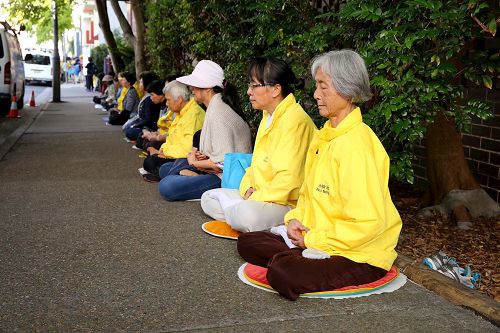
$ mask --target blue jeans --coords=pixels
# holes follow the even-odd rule
[[[131,140],[137,140],[138,136],[143,133],[141,128],[128,128],[123,131],[126,137]]]
[[[161,195],[169,201],[181,201],[195,199],[200,199],[202,194],[206,191],[216,188],[220,188],[221,184],[221,180],[218,176],[210,174],[205,174],[192,177],[179,175],[179,171],[183,169],[192,169],[187,162],[187,159],[178,159],[174,162],[167,162],[160,167],[160,178],[162,178],[159,184],[159,191]]]

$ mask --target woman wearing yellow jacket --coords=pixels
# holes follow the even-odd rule
[[[172,81],[165,85],[163,90],[169,109],[177,114],[169,129],[169,134],[159,150],[153,147],[148,147],[147,150],[150,155],[144,160],[143,167],[151,175],[145,175],[143,180],[154,182],[160,181],[159,170],[162,165],[168,162],[172,162],[176,159],[183,158],[192,150],[193,136],[196,132],[202,128],[205,117],[205,112],[196,102],[192,97],[188,87],[180,82]]]
[[[234,229],[243,232],[265,230],[282,223],[284,215],[296,204],[303,179],[304,162],[307,150],[316,128],[311,119],[296,101],[293,92],[293,88],[298,82],[292,70],[284,61],[273,58],[255,58],[249,66],[248,73],[249,83],[247,93],[253,108],[263,110],[263,117],[260,123],[256,139],[251,165],[247,170],[241,182],[239,190],[221,188],[205,192],[200,201],[205,213],[215,219],[225,221]]]
[[[175,117],[176,113],[168,109],[168,107],[164,107],[166,108],[160,110],[159,118],[156,123],[157,127],[157,131],[152,132],[144,129],[142,135],[138,136],[135,146],[143,150],[147,150],[148,147],[153,147],[156,149],[160,149],[161,145],[165,142],[170,127]],[[181,75],[169,75],[166,79],[166,84],[174,80]]]
[[[246,261],[268,268],[267,277],[272,287],[285,297],[294,300],[302,293],[324,291],[373,282],[384,276],[391,267],[397,255],[395,251],[402,223],[399,215],[391,199],[388,187],[389,169],[389,157],[379,140],[369,127],[363,123],[360,110],[354,103],[369,100],[370,94],[368,74],[363,60],[355,51],[341,50],[323,54],[313,60],[312,73],[316,81],[315,97],[321,115],[329,119],[313,140],[308,151],[304,181],[297,206],[285,216],[286,232],[282,232],[283,236],[268,232],[243,233],[238,240],[238,251]]]

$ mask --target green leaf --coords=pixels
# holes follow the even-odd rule
[[[483,85],[489,89],[492,89],[492,80],[491,76],[483,75],[482,78]]]
[[[497,27],[496,19],[494,16],[487,25],[489,30],[494,37],[496,35]]]

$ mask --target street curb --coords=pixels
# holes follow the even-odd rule
[[[395,262],[395,264],[409,279],[427,289],[436,293],[452,303],[463,307],[471,309],[496,325],[500,325],[500,303],[480,293],[476,290],[470,289],[439,273],[429,268],[418,261],[406,256],[399,254]]]
[[[50,102],[46,102],[41,105],[40,109],[35,113],[26,112],[24,116],[29,117],[29,120],[27,121],[8,136],[5,140],[0,146],[0,161],[4,159],[5,155],[10,152],[12,148],[18,141],[21,137],[29,128],[33,123],[48,106]]]

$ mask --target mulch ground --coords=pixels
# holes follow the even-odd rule
[[[500,302],[500,288],[499,284],[500,278],[499,264],[500,260],[500,218],[478,218],[474,220],[472,228],[468,230],[457,229],[455,222],[439,215],[431,217],[422,217],[418,215],[421,203],[421,192],[412,190],[407,187],[397,186],[391,186],[391,192],[395,204],[402,218],[403,226],[399,243],[397,249],[398,253],[420,260],[437,252],[442,251],[451,256],[456,258],[461,267],[469,265],[473,271],[481,273],[481,284],[477,290]]]

